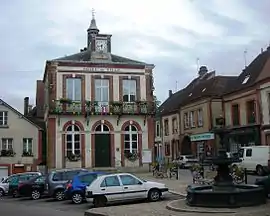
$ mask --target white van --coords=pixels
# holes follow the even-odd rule
[[[240,158],[242,161],[239,165],[244,168],[246,168],[248,172],[249,171],[255,172],[259,175],[261,176],[270,171],[270,146],[247,146],[249,147],[244,147],[240,148],[238,153]]]

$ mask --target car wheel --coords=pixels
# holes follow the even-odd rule
[[[81,204],[83,201],[83,197],[81,193],[79,193],[75,192],[74,194],[73,192],[72,199],[72,203],[77,204]]]
[[[64,190],[57,190],[55,193],[55,199],[58,201],[63,201],[65,198]]]
[[[264,171],[262,166],[260,165],[259,164],[256,168],[256,172],[259,176],[263,176],[264,175]]]
[[[148,200],[152,202],[155,202],[160,200],[161,196],[161,192],[157,189],[151,189],[148,193]]]
[[[38,190],[34,190],[33,192],[32,190],[31,196],[33,200],[37,200],[40,199],[41,195],[41,194]]]
[[[102,207],[106,206],[107,202],[107,200],[105,196],[96,196],[98,197],[94,197],[93,204],[95,208]]]
[[[4,190],[0,188],[0,197],[4,196]]]
[[[17,198],[18,196],[18,191],[15,189],[12,194],[13,199],[14,198]]]

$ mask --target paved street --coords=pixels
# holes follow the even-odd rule
[[[72,204],[68,201],[61,202],[57,202],[50,199],[42,199],[34,201],[30,199],[26,198],[15,198],[17,199],[11,198],[6,197],[0,200],[0,215],[7,216],[15,216],[19,215],[24,216],[63,216],[83,216],[85,211],[90,208],[91,208],[91,204],[87,203],[80,205],[76,205]],[[180,197],[176,195],[171,194],[166,196],[164,200],[160,201],[158,205],[165,206],[169,200],[179,199]],[[147,204],[147,205],[151,206],[151,203]],[[134,205],[139,205],[138,203]]]

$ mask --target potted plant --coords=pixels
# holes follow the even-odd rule
[[[33,153],[29,151],[23,151],[22,156],[23,157],[33,157]]]
[[[111,112],[117,114],[121,114],[122,112],[122,103],[120,102],[111,102],[111,106],[112,110]]]
[[[1,156],[4,157],[14,157],[16,153],[11,149],[7,150],[1,150]]]
[[[58,101],[62,104],[71,104],[72,102],[72,100],[68,98],[62,98]]]
[[[68,160],[72,162],[76,162],[80,160],[81,158],[80,154],[75,154],[71,153],[73,154],[69,154],[67,157]]]
[[[125,152],[125,158],[130,161],[132,162],[136,162],[134,161],[138,160],[139,156],[137,152],[133,152],[127,151],[129,152]]]

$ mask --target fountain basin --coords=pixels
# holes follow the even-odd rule
[[[190,206],[206,207],[227,208],[232,208],[252,206],[258,205],[265,204],[267,200],[264,189],[262,187],[255,185],[249,185],[244,184],[240,185],[234,185],[226,190],[216,190],[214,185],[191,185],[187,187],[187,192],[186,203]]]

